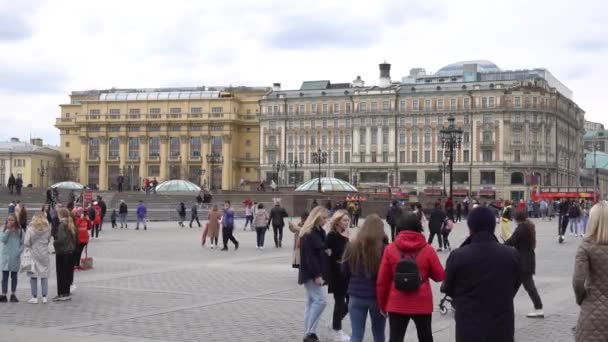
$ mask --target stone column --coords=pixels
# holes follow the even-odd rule
[[[134,186],[139,180],[140,182],[139,186],[143,186],[143,181],[148,175],[148,170],[147,165],[148,155],[147,151],[148,137],[144,135],[139,137],[139,175],[140,179],[138,180],[134,179],[133,182]]]
[[[360,139],[359,135],[360,133],[360,129],[361,128],[357,127],[353,130],[353,139],[352,137],[353,151],[352,162],[358,162],[361,160],[360,157]]]
[[[189,137],[187,135],[183,135],[181,136],[180,137],[180,154],[181,158],[180,173],[180,178],[183,179],[187,179],[186,175],[189,173],[188,164],[189,157],[188,148]]]
[[[232,186],[232,155],[231,136],[225,135],[224,137],[223,135],[222,148],[223,163],[222,168],[222,190],[230,190]]]
[[[79,181],[81,184],[88,185],[87,172],[87,164],[88,154],[87,156],[89,140],[88,137],[80,136],[80,149],[79,172]]]
[[[107,191],[108,189],[107,161],[108,156],[107,149],[107,137],[100,137],[99,140],[100,145],[99,148],[99,156],[100,160],[99,167],[99,189],[103,191]]]
[[[371,136],[371,127],[367,126],[366,129],[366,142],[365,155],[361,161],[362,162],[371,162],[371,143],[372,145]]]
[[[126,176],[121,173],[126,170],[127,152],[127,148],[128,140],[127,136],[120,136],[119,139],[120,143],[119,152],[119,173],[124,176]]]
[[[389,136],[388,140],[389,156],[389,162],[395,162],[397,159],[397,155],[395,149],[396,146],[395,139],[397,127],[389,127]],[[396,176],[395,179],[397,179]]]
[[[205,187],[208,187],[208,182],[206,181],[208,178],[211,172],[210,167],[207,162],[206,156],[210,153],[210,145],[209,136],[202,136],[201,139],[201,170],[205,170],[205,174],[201,176],[201,185],[205,185]]]
[[[160,140],[161,144],[160,149],[160,182],[168,180],[168,148],[169,140],[168,136],[164,135],[160,136]]]

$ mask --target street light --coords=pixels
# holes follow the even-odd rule
[[[445,173],[446,175],[447,170],[446,166],[447,162],[444,158],[439,166],[439,172],[443,173],[442,174],[443,193],[443,196],[447,195],[446,194]]]
[[[204,190],[204,186],[203,182],[204,176],[206,172],[206,169],[202,168],[199,171],[199,183],[203,188]]]
[[[214,190],[214,187],[212,183],[213,177],[213,173],[214,169],[213,165],[216,164],[222,164],[223,162],[223,156],[219,153],[214,151],[209,154],[206,155],[206,157],[207,163],[211,165],[210,169],[209,182],[210,190]]]
[[[40,186],[44,188],[43,180],[45,175],[48,173],[48,168],[45,169],[45,168],[42,164],[40,168],[37,168],[37,173],[40,178]]]
[[[281,171],[285,171],[287,168],[287,166],[285,162],[281,162],[279,159],[274,166],[275,166],[277,173],[277,180],[278,186],[280,183],[281,175]]]
[[[303,162],[301,161],[303,160],[298,160],[297,157],[293,160],[290,160],[289,162],[289,166],[294,168],[294,186],[298,185],[297,184],[297,169],[302,167]],[[288,181],[289,183],[289,180]]]
[[[312,157],[313,163],[317,163],[318,165],[318,192],[320,193],[322,192],[321,179],[321,164],[326,164],[327,162],[328,153],[324,151],[322,151],[320,147],[317,151],[312,153]]]
[[[459,150],[461,148],[462,142],[463,131],[455,126],[455,119],[452,114],[448,119],[448,127],[440,130],[440,133],[443,149],[447,150],[448,158],[448,163],[450,178],[450,191],[449,198],[452,198],[453,192],[453,172],[454,154],[455,150]]]

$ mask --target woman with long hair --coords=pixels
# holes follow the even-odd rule
[[[70,300],[70,288],[73,278],[73,265],[73,253],[76,247],[77,240],[76,228],[69,211],[65,207],[58,210],[59,224],[56,237],[54,241],[54,246],[56,254],[56,268],[58,295],[52,300],[57,301],[63,301]]]
[[[50,255],[48,247],[51,235],[50,226],[44,214],[41,212],[35,214],[25,234],[24,243],[25,248],[30,252],[32,263],[31,269],[26,273],[30,278],[31,291],[32,297],[27,303],[34,304],[39,303],[38,296],[38,279],[40,279],[42,299],[43,304],[47,304],[48,288],[48,280],[50,261]]]
[[[300,238],[300,265],[298,277],[298,283],[306,288],[307,297],[304,321],[304,342],[315,342],[319,341],[316,331],[320,318],[326,306],[326,295],[323,289],[326,261],[327,256],[324,249],[326,234],[323,228],[328,219],[328,211],[320,206],[316,206],[311,212],[308,218],[302,227],[299,234]]]
[[[27,211],[25,205],[22,203],[18,203],[20,204],[17,204],[15,212],[17,219],[19,225],[22,230],[25,231],[27,227]]]
[[[385,342],[385,330],[386,318],[381,314],[378,304],[376,292],[376,286],[377,276],[385,244],[386,235],[384,231],[384,223],[378,215],[374,214],[367,217],[357,235],[347,246],[344,253],[342,269],[350,280],[348,285],[349,309],[352,332],[351,342],[363,342],[368,311],[371,318],[372,331],[374,342]]]
[[[330,221],[329,228],[329,232],[326,237],[324,248],[328,256],[327,278],[328,286],[328,292],[333,294],[335,302],[332,321],[333,339],[336,341],[349,341],[350,337],[342,329],[342,321],[348,312],[348,298],[347,294],[348,284],[348,279],[342,271],[341,264],[345,248],[349,240],[348,235],[348,230],[350,223],[350,218],[346,210],[340,209],[335,211]]]
[[[255,228],[256,234],[256,248],[260,250],[264,250],[264,243],[266,231],[268,230],[268,226],[269,216],[265,209],[263,204],[259,203],[256,210],[255,217],[251,223],[251,226]],[[248,209],[251,210],[251,208]]]
[[[0,241],[3,245],[0,261],[0,265],[2,269],[2,293],[0,296],[0,302],[7,302],[8,285],[9,275],[11,279],[11,291],[10,302],[19,302],[15,294],[17,285],[18,273],[20,269],[21,259],[21,255],[23,251],[23,231],[22,231],[17,218],[15,214],[9,214],[4,228],[0,234]]]
[[[516,248],[520,256],[521,274],[521,278],[524,288],[529,295],[534,305],[535,311],[527,315],[528,318],[544,318],[543,305],[534,282],[533,275],[535,274],[536,266],[535,258],[536,234],[535,225],[529,220],[525,211],[515,211],[515,219],[517,226],[515,230],[509,239],[505,241],[505,244]]]
[[[212,250],[218,247],[218,241],[220,226],[220,221],[222,214],[220,213],[217,205],[213,205],[212,209],[208,215],[208,235],[210,239],[210,244]]]
[[[184,222],[186,219],[186,211],[185,204],[182,202],[180,202],[180,203],[177,210],[179,218],[178,222],[178,226],[183,228],[184,226],[185,228]]]
[[[608,283],[605,279],[608,272],[608,202],[602,200],[590,210],[587,232],[577,251],[573,279],[573,285],[576,301],[580,308],[580,313],[575,333],[576,342],[596,342],[608,340],[608,326],[605,322],[605,318],[608,313],[608,304],[605,299],[608,295]]]
[[[300,221],[296,225],[292,222],[288,222],[288,228],[294,235],[294,240],[292,260],[292,268],[299,268],[300,264],[300,250],[299,233],[302,227],[306,221],[309,215],[308,211],[305,211],[300,217]]]

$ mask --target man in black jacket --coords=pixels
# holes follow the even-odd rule
[[[191,208],[191,220],[189,226],[191,228],[192,228],[192,224],[195,220],[196,221],[200,229],[201,225],[198,215],[198,207],[196,203],[194,203]]]
[[[271,210],[269,218],[269,225],[272,224],[274,236],[275,247],[278,248],[282,247],[283,229],[285,225],[284,218],[289,217],[285,209],[281,207],[279,202],[277,202],[272,210]]]
[[[401,215],[401,209],[398,202],[399,201],[393,200],[386,216],[386,220],[390,227],[391,231],[391,241],[394,241],[396,233],[396,225]]]
[[[430,236],[429,234],[428,244],[431,246],[435,235],[437,236],[438,242],[439,247],[438,247],[437,251],[441,252],[443,247],[443,241],[441,233],[442,228],[445,220],[447,216],[445,212],[441,208],[440,203],[436,203],[434,209],[433,209],[429,218],[429,228]]]
[[[470,212],[467,223],[469,227],[470,235],[461,247],[451,253],[446,264],[446,276],[442,290],[453,299],[456,309],[456,342],[484,341],[501,342],[514,342],[514,307],[513,300],[521,284],[520,277],[520,264],[518,252],[514,248],[500,244],[494,234],[496,223],[495,217],[491,210],[487,208],[479,207]]]
[[[97,202],[101,209],[101,221],[99,229],[101,232],[107,209],[106,204],[104,201],[103,201],[101,196],[97,196]]]
[[[128,228],[127,221],[128,208],[126,203],[122,200],[120,201],[119,210],[119,219],[121,226],[121,228]]]

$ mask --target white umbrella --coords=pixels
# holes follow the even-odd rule
[[[156,192],[159,193],[175,193],[173,192],[181,193],[185,192],[198,193],[202,190],[200,187],[193,183],[185,180],[170,180],[162,183],[156,186]]]
[[[85,186],[77,182],[69,181],[63,181],[65,182],[61,182],[51,185],[51,188],[65,189],[72,190],[81,190],[85,188]]]

